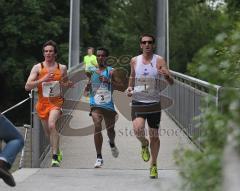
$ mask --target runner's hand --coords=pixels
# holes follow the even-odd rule
[[[62,86],[72,88],[74,87],[74,83],[71,81],[69,80],[65,82],[63,81],[60,82]]]
[[[109,81],[107,78],[101,75],[99,78],[100,81],[104,83],[108,83]]]
[[[164,67],[161,66],[158,71],[159,74],[163,75],[165,79],[169,78],[170,76],[168,70]]]
[[[54,79],[54,73],[48,73],[40,79],[41,81],[42,82],[46,82],[55,80]]]
[[[91,87],[91,82],[90,82],[88,83],[87,83],[85,87],[85,91],[88,91],[86,92],[90,91]]]
[[[128,97],[131,97],[133,94],[133,87],[128,87],[127,89],[127,93],[126,91]]]

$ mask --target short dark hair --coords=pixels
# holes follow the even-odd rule
[[[142,42],[142,38],[145,37],[151,37],[153,41],[154,44],[155,42],[155,38],[152,34],[146,33],[145,33],[141,35],[139,39],[140,44]]]
[[[44,54],[44,48],[47,46],[53,46],[54,48],[54,52],[57,54],[58,53],[57,44],[55,41],[51,40],[48,41],[43,44],[42,50]]]
[[[110,56],[109,55],[109,50],[105,48],[101,47],[96,50],[98,51],[104,51],[106,57]]]
[[[93,47],[88,47],[87,50],[91,49],[95,50],[94,49]]]

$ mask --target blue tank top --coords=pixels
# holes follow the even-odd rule
[[[95,71],[92,73],[91,80],[92,87],[90,93],[90,106],[93,107],[98,107],[110,110],[115,111],[115,110],[112,98],[112,93],[111,76],[110,72],[112,69],[112,67],[108,67],[102,71],[100,72],[102,73],[98,73]],[[99,79],[100,76],[103,76],[108,79],[108,82],[101,82]]]

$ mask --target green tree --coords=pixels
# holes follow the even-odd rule
[[[234,21],[239,20],[240,16],[239,18],[240,14],[240,1],[238,0],[225,0],[225,1],[227,4],[227,12],[233,20]]]
[[[102,44],[110,48],[113,55],[118,57],[122,55],[135,55],[139,53],[139,45],[138,41],[139,37],[142,33],[150,33],[155,34],[155,14],[154,5],[155,1],[153,0],[146,1],[142,0],[117,0],[110,2],[110,7],[111,13],[109,18],[107,18],[107,22],[102,31]]]
[[[42,60],[42,54],[41,45],[47,40],[52,39],[59,43],[59,47],[65,47],[68,40],[69,14],[69,1],[64,1],[56,4],[57,1],[39,0],[23,0],[19,1],[7,0],[0,0],[0,59],[0,78],[3,82],[1,93],[1,103],[0,110],[3,110],[21,100],[27,96],[27,94],[24,89],[24,85],[27,77],[33,64]],[[25,112],[14,111],[9,114],[15,117],[17,116],[22,116],[20,118],[28,117]],[[59,56],[59,61],[67,63],[65,59],[64,54]]]
[[[103,1],[94,0],[90,1],[86,0],[82,0],[81,3],[81,18],[80,27],[81,29],[80,34],[81,32],[80,39],[81,37],[82,57],[86,52],[86,48],[90,46],[97,47],[103,46],[102,42],[104,42],[103,36],[102,32],[104,27],[107,20],[110,16],[110,8],[111,8],[110,4],[111,0],[101,0]]]
[[[170,0],[169,2],[170,22],[169,26],[170,36],[170,66],[173,70],[184,73],[186,72],[187,65],[192,59],[197,51],[204,46],[210,42],[215,36],[218,33],[226,27],[222,24],[225,19],[219,9],[214,9],[203,1],[181,0]]]
[[[222,190],[223,163],[223,151],[226,141],[226,137],[230,135],[235,138],[237,144],[235,146],[236,150],[240,153],[240,130],[239,125],[240,121],[239,117],[240,113],[240,103],[239,99],[240,95],[239,88],[240,80],[240,76],[239,72],[240,68],[240,44],[240,22],[232,20],[231,15],[227,21],[229,25],[228,30],[223,31],[216,36],[209,44],[200,49],[193,59],[191,64],[188,65],[189,72],[198,78],[203,79],[211,83],[221,85],[223,89],[219,92],[220,98],[220,108],[213,107],[203,108],[202,122],[199,128],[202,129],[201,139],[204,147],[203,152],[186,150],[178,153],[178,161],[179,165],[187,168],[183,168],[181,173],[185,181],[185,186],[189,188],[188,190],[195,191],[204,191],[210,188],[212,190],[217,191]],[[227,9],[223,14],[230,12]],[[232,128],[230,124],[236,124],[232,126]]]

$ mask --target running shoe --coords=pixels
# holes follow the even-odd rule
[[[103,159],[99,158],[97,158],[96,163],[95,162],[94,168],[101,168],[103,164]]]
[[[59,162],[61,162],[63,158],[63,152],[60,150],[59,149],[57,156],[58,154],[58,158],[57,158]]]
[[[146,146],[142,146],[142,150],[141,153],[142,159],[146,162],[148,162],[150,158],[150,153],[149,152],[148,145]]]
[[[150,168],[150,178],[153,179],[159,178],[158,177],[158,170],[156,165],[152,165]]]
[[[119,151],[115,144],[114,143],[114,147],[111,147],[111,144],[109,139],[108,142],[110,146],[112,154],[113,157],[116,158],[118,157],[119,153]]]
[[[58,160],[52,159],[51,166],[54,167],[60,167],[60,162]]]
[[[117,147],[115,146],[113,147],[111,147],[112,156],[116,158],[118,157],[119,153],[119,151]]]

